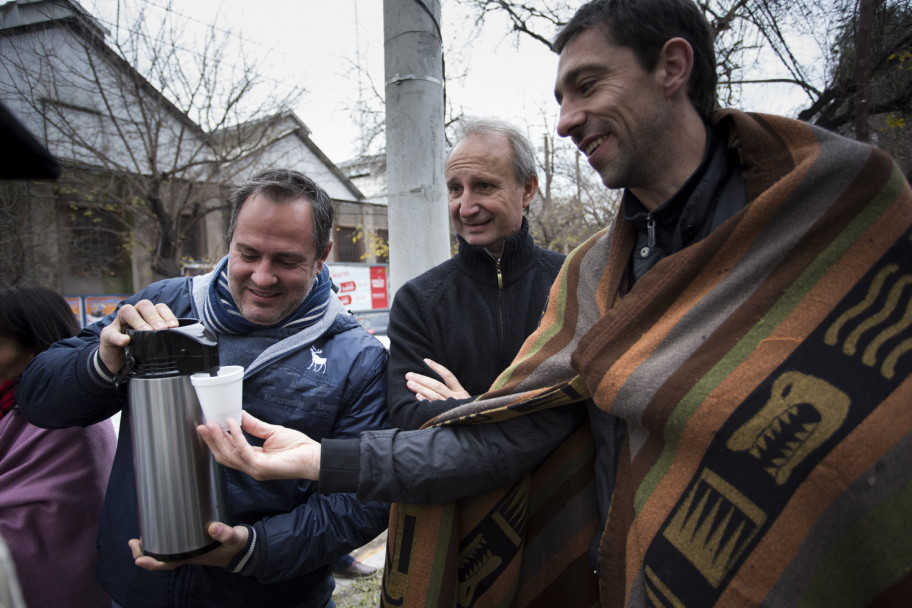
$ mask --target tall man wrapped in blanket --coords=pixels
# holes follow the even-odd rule
[[[560,107],[559,134],[572,138],[608,187],[626,189],[616,221],[570,255],[553,286],[543,322],[486,395],[437,419],[433,430],[363,432],[358,440],[311,442],[298,434],[245,419],[245,427],[283,447],[255,452],[239,436],[211,428],[201,431],[220,460],[258,475],[297,475],[320,479],[321,491],[356,490],[360,499],[446,505],[395,505],[382,603],[386,606],[817,606],[907,605],[912,592],[912,262],[912,190],[885,152],[792,119],[716,109],[712,34],[692,0],[595,0],[581,7],[554,42],[559,58],[555,92]],[[415,466],[413,454],[448,452]],[[525,467],[499,466],[518,455],[526,457]],[[589,539],[595,537],[595,560],[584,559]],[[589,427],[573,428],[584,417]]]

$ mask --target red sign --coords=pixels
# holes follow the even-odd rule
[[[370,283],[372,308],[388,308],[387,284],[386,277],[386,269],[382,266],[370,267]]]
[[[356,264],[341,264],[329,264],[329,268],[333,282],[337,289],[336,295],[344,306],[355,312],[376,309],[384,309],[388,307],[386,267],[382,265]]]

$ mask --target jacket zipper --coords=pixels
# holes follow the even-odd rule
[[[647,233],[647,245],[650,250],[655,247],[656,242],[655,233],[655,220],[652,214],[652,212],[648,212],[646,217]]]
[[[503,279],[501,265],[501,261],[498,257],[496,260],[496,268],[498,287],[498,308],[500,320],[500,339],[502,345],[505,339],[505,323],[503,305]]]
[[[499,330],[501,345],[505,339],[504,335],[505,329],[504,313],[503,308],[503,278],[501,266],[501,259],[495,256],[486,247],[485,251],[495,262],[495,270],[497,278],[498,289],[497,302],[499,325]]]

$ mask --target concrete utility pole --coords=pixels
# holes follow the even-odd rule
[[[390,262],[389,290],[391,298],[403,283],[450,257],[448,222],[444,169],[445,140],[444,135],[443,78],[439,0],[384,0],[387,187],[388,199]]]

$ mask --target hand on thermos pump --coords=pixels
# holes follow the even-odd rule
[[[226,466],[243,471],[258,480],[279,479],[319,479],[321,446],[301,432],[281,426],[266,423],[243,411],[241,428],[233,419],[228,421],[230,434],[223,431],[219,424],[211,423],[197,427],[199,434],[209,447],[217,461]],[[265,440],[262,447],[250,446],[240,428],[252,435]]]
[[[134,305],[124,304],[119,310],[113,322],[102,330],[100,337],[98,354],[102,362],[111,373],[117,373],[124,364],[124,349],[130,341],[126,329],[147,330],[158,330],[177,327],[179,323],[172,311],[164,304],[154,304],[148,300],[141,300]]]
[[[249,532],[247,527],[242,525],[232,527],[220,522],[213,522],[208,527],[208,533],[214,540],[220,542],[221,546],[201,555],[183,561],[160,561],[143,553],[142,545],[140,539],[130,539],[129,544],[136,565],[148,570],[170,570],[185,565],[191,564],[222,567],[228,566],[236,555],[243,549],[247,541]]]

